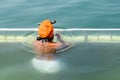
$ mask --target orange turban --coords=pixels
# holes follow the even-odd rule
[[[38,29],[38,35],[42,38],[52,38],[54,33],[54,29],[52,24],[50,20],[45,20],[42,22],[41,23]]]

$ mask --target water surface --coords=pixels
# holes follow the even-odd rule
[[[112,32],[88,32],[88,34],[85,33],[80,31],[81,32],[74,32],[70,33],[73,35],[73,40],[69,41],[74,41],[75,45],[70,49],[66,51],[59,54],[57,58],[56,63],[58,60],[58,64],[60,64],[61,70],[54,73],[52,73],[42,72],[38,70],[33,66],[32,61],[34,59],[35,55],[27,51],[22,48],[22,43],[10,42],[1,42],[0,45],[0,80],[54,80],[106,80],[119,80],[120,78],[119,76],[120,72],[120,59],[119,55],[120,49],[119,36],[119,32],[114,31]],[[53,26],[56,28],[119,28],[120,22],[119,23],[120,15],[120,9],[119,11],[120,5],[120,1],[118,0],[98,0],[100,1],[92,0],[70,0],[72,1],[64,0],[59,0],[53,1],[43,0],[45,1],[35,0],[4,0],[0,1],[0,28],[36,28],[38,27],[37,23],[41,22],[42,20],[47,19],[53,20],[56,19],[57,23]],[[14,36],[19,34],[24,35],[28,34],[30,32],[12,32],[14,33],[8,32],[0,32],[0,36],[6,36],[6,35],[10,36]],[[84,42],[83,36],[88,36],[86,35],[91,34],[85,40],[89,40],[88,42]],[[111,40],[110,35],[114,35],[113,40]],[[98,35],[97,36],[103,35],[102,36],[97,38],[94,36]],[[92,38],[95,37],[94,39],[90,39],[92,34]],[[106,36],[108,37],[104,39],[105,35]],[[0,39],[4,39],[2,38],[0,37]],[[53,67],[55,67],[54,64]],[[95,41],[98,40],[100,41]]]

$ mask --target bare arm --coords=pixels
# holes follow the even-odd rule
[[[70,45],[71,44],[69,44],[63,40],[60,34],[61,33],[57,33],[54,35],[58,38],[57,39],[61,44],[62,45],[55,50],[59,50],[57,51],[64,49]]]
[[[60,33],[56,33],[55,36],[56,36],[58,41],[63,44],[65,44],[65,42],[61,37]]]

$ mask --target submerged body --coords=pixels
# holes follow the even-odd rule
[[[47,42],[37,41],[38,40],[34,41],[34,49],[36,52],[36,58],[38,59],[47,60],[51,60],[55,59],[55,58],[54,54],[59,51],[65,48],[70,46],[71,45],[67,43],[65,44],[64,44],[60,42]]]

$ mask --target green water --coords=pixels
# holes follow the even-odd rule
[[[120,75],[120,53],[119,55],[120,49],[120,43],[107,43],[103,42],[99,43],[84,43],[80,42],[75,44],[72,48],[64,52],[61,53],[56,57],[61,61],[57,63],[64,63],[64,66],[60,65],[61,70],[54,73],[42,72],[38,70],[33,66],[32,61],[36,54],[32,54],[22,48],[22,43],[0,43],[0,80],[119,80],[120,78],[119,73]],[[62,0],[50,1],[46,0],[42,1],[38,0],[3,0],[1,1],[0,2],[0,28],[38,28],[37,23],[41,22],[42,20],[47,19],[53,20],[56,19],[58,23],[54,24],[55,28],[119,28],[120,23],[119,21],[120,17],[119,13],[120,13],[119,7],[120,9],[120,1],[118,0],[72,0],[70,1],[66,0]],[[78,36],[85,33],[79,32],[73,32],[72,35],[74,36]],[[13,33],[5,32],[0,32],[3,36],[3,34],[7,35],[8,34],[13,35]],[[92,35],[95,34],[106,34],[106,32],[96,33],[98,32],[93,32]],[[115,34],[119,35],[118,32],[110,32],[110,34]],[[19,32],[15,32],[15,34],[20,34]],[[20,33],[26,35],[27,33],[28,32],[24,33]]]
[[[120,44],[116,43],[111,43],[113,44],[107,43],[93,43],[85,44],[83,43],[75,45],[72,49],[69,50],[62,53],[60,53],[58,58],[65,64],[66,68],[59,66],[64,69],[54,73],[50,73],[44,72],[46,73],[41,72],[34,68],[31,62],[35,55],[33,54],[31,54],[25,51],[20,47],[21,45],[22,44],[8,43],[5,44],[1,44],[0,46],[1,50],[0,57],[0,64],[1,62],[0,69],[0,79],[3,80],[19,80],[23,79],[30,80],[50,80],[48,79],[57,80],[62,80],[60,79],[67,80],[74,80],[72,79],[79,80],[79,79],[86,80],[108,80],[117,80],[120,78],[119,73],[120,75],[120,68],[119,70],[120,65],[120,61],[119,63],[120,58],[119,55],[120,57],[119,51],[120,53],[119,47],[120,49]],[[3,46],[6,46],[6,49],[3,48]]]
[[[85,27],[103,28],[107,27],[107,28],[111,27],[112,28],[119,28],[120,23],[119,21],[120,17],[119,13],[120,13],[119,7],[120,8],[119,0],[70,0],[72,1],[64,0],[58,0],[54,1],[42,0],[43,1],[35,0],[14,0],[4,0],[0,1],[0,10],[1,8],[0,15],[0,27],[29,27],[37,27],[37,23],[38,23],[45,19],[49,19],[52,20],[56,19],[57,21],[56,27],[65,28],[70,28],[77,27],[81,28],[82,27],[87,28]]]

